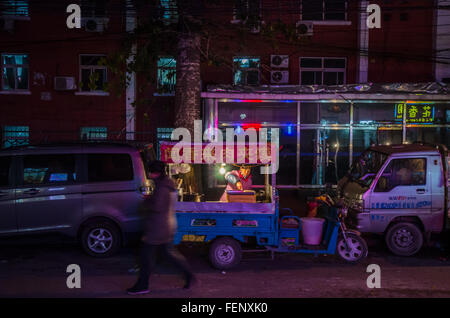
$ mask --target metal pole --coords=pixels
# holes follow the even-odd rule
[[[297,103],[297,144],[296,163],[296,186],[299,186],[300,182],[300,132],[300,109],[301,105],[299,100]]]
[[[406,142],[406,120],[407,104],[405,103],[402,105],[404,106],[403,109],[402,128],[402,143],[405,144]]]
[[[353,102],[352,100],[350,103],[350,118],[349,143],[349,168],[352,164],[353,158],[353,105],[354,107]]]

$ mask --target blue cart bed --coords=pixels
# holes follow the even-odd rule
[[[259,245],[272,245],[277,244],[277,215],[275,212],[275,205],[271,203],[246,203],[212,202],[177,202],[176,210],[177,212],[178,229],[174,243],[178,244],[182,241],[186,241],[209,242],[217,237],[230,236],[241,242],[246,242],[246,237],[255,237]]]

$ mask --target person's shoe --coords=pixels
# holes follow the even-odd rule
[[[184,286],[183,285],[183,289],[188,290],[192,289],[198,285],[198,278],[197,280],[196,276],[190,276],[190,277],[186,279],[186,282]]]
[[[140,271],[140,267],[137,265],[134,267],[129,269],[128,272],[131,273],[135,273]]]
[[[128,289],[127,290],[127,294],[132,295],[138,295],[145,294],[149,293],[149,289],[147,288],[142,288],[138,286],[134,286]]]

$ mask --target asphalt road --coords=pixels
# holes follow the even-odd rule
[[[354,265],[345,263],[332,256],[320,256],[292,254],[277,254],[273,261],[268,253],[245,253],[242,262],[236,269],[225,271],[214,270],[209,264],[206,249],[202,248],[184,246],[179,249],[188,259],[201,282],[194,290],[186,291],[181,289],[183,282],[176,270],[163,263],[158,264],[157,272],[152,276],[150,286],[152,293],[136,297],[162,297],[166,298],[191,297],[269,297],[286,298],[309,297],[450,297],[450,262],[444,253],[435,248],[425,248],[417,256],[406,258],[391,255],[376,238],[369,238],[369,257],[360,264]],[[118,255],[107,259],[96,259],[85,255],[77,245],[58,239],[60,238],[0,240],[0,297],[128,297],[124,291],[134,283],[137,274],[128,271],[135,266],[136,248],[132,247],[122,249]],[[78,264],[81,270],[81,288],[69,289],[66,284],[67,277],[71,274],[66,271],[68,264]],[[378,264],[381,270],[381,288],[369,289],[366,282],[369,275],[366,271],[369,264]]]

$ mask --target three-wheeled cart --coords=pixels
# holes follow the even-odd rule
[[[278,193],[276,189],[276,174],[264,176],[263,199],[256,203],[208,201],[204,202],[180,201],[176,203],[176,212],[178,224],[178,229],[174,241],[176,245],[182,242],[201,242],[209,244],[209,257],[213,266],[219,269],[228,269],[236,265],[240,262],[242,254],[242,246],[251,243],[261,250],[269,250],[272,254],[276,252],[293,253],[328,254],[332,255],[336,253],[343,259],[350,262],[357,262],[367,256],[367,245],[357,232],[346,229],[341,217],[342,213],[339,209],[331,208],[332,213],[326,218],[323,227],[322,241],[316,245],[306,245],[302,239],[302,218],[292,215],[280,216]],[[283,215],[286,210],[292,212],[288,209],[281,209]],[[170,166],[172,160],[165,160]]]

